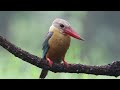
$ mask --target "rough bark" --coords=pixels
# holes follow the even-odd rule
[[[56,73],[83,73],[88,74],[101,75],[114,76],[116,77],[120,75],[120,61],[116,61],[111,63],[111,64],[99,66],[81,65],[83,64],[69,64],[69,67],[67,68],[65,68],[63,64],[56,64],[54,63],[52,67],[49,67],[46,60],[42,60],[41,58],[31,54],[29,52],[25,51],[18,47],[13,44],[1,36],[0,37],[0,45],[5,49],[14,55],[22,60],[38,67],[44,69],[49,70]]]

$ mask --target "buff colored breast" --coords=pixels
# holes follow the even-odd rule
[[[48,43],[50,47],[47,53],[47,57],[49,57],[53,62],[60,63],[62,58],[64,58],[67,51],[70,45],[70,41],[71,41],[70,37],[67,35],[65,35],[59,32],[61,31],[59,30],[58,29],[54,27],[55,28],[52,28],[51,32],[52,30],[53,34],[51,38],[50,38]]]

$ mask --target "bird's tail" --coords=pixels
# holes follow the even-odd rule
[[[48,70],[45,70],[43,69],[39,77],[39,78],[43,79],[47,76],[48,72]]]

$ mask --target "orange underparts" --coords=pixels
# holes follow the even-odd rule
[[[51,61],[50,58],[46,57],[47,62],[48,60],[48,64],[51,68],[52,67],[53,63],[52,59]],[[68,68],[69,66],[69,65],[63,58],[62,60],[63,62],[65,67]]]

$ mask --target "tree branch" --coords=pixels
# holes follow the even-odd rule
[[[56,72],[73,73],[83,73],[88,74],[101,75],[114,76],[116,77],[120,75],[120,61],[116,61],[110,64],[101,66],[92,66],[88,65],[76,64],[69,64],[69,67],[67,68],[65,68],[63,64],[53,64],[53,66],[51,67],[48,66],[47,61],[48,60],[42,60],[41,58],[31,54],[23,50],[11,43],[1,36],[0,37],[0,45],[14,55],[19,58],[26,62],[27,62],[40,68],[49,70],[56,73]]]

